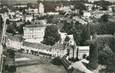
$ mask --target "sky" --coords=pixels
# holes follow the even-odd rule
[[[115,0],[107,0],[105,1],[115,2]],[[90,1],[100,1],[98,0],[87,0]]]
[[[3,0],[5,4],[6,3],[8,2],[9,4],[12,3],[30,3],[28,2],[36,3],[36,1],[39,1],[37,0]],[[44,0],[47,1],[67,1],[65,0]],[[106,1],[115,2],[115,0],[108,0]],[[100,1],[98,0],[88,0],[91,1]],[[76,1],[78,0],[73,0]],[[1,1],[2,0],[0,0],[0,1]],[[42,0],[39,0],[40,1]]]

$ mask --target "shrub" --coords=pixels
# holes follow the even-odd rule
[[[60,57],[58,57],[54,58],[51,62],[52,64],[57,65],[62,65],[62,63]]]

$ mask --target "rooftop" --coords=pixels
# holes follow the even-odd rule
[[[21,42],[23,39],[22,40],[22,35],[14,35],[14,36],[8,33],[6,33],[8,39],[15,41],[17,41]]]
[[[28,28],[37,27],[46,27],[46,25],[36,24],[31,25],[33,24],[29,25],[24,26]]]
[[[23,42],[23,45],[28,47],[35,48],[44,49],[48,50],[53,48],[54,49],[63,49],[63,45],[58,43],[57,43],[54,45],[53,46],[47,45],[40,43],[33,43],[27,42]]]

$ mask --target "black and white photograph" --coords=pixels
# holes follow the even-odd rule
[[[0,73],[115,73],[115,0],[0,0]]]

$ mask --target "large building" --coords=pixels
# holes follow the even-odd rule
[[[42,41],[43,41],[44,34],[46,26],[47,25],[35,24],[33,25],[28,25],[23,28],[24,32],[24,34],[23,38],[24,38],[26,42],[39,43]]]

